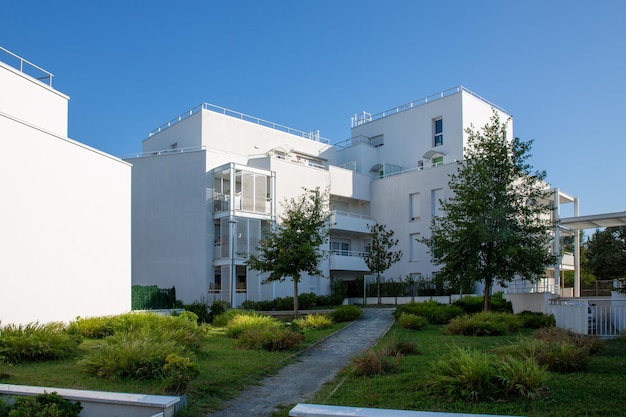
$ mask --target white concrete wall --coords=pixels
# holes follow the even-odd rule
[[[207,198],[207,181],[212,185],[212,178],[208,179],[205,169],[205,150],[196,152],[174,153],[160,156],[129,159],[133,166],[132,228],[133,238],[133,269],[132,280],[134,285],[156,285],[160,288],[170,288],[175,285],[177,298],[187,303],[199,300],[206,296],[208,289],[208,267],[212,268],[212,256],[214,236],[213,223],[211,219],[207,225]]]
[[[0,318],[2,324],[57,321],[69,321],[78,316],[110,315],[130,311],[130,271],[131,265],[130,242],[130,192],[131,168],[129,164],[69,139],[54,135],[0,114],[0,176],[2,195],[0,207],[0,276],[1,285]]]
[[[54,134],[66,137],[68,132],[68,105],[69,97],[59,92],[30,76],[23,73],[4,63],[0,62],[0,113],[5,113],[17,119],[30,123]]]

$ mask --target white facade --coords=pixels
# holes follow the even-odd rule
[[[0,180],[2,184],[2,203],[0,207],[0,279],[2,291],[0,306],[0,320],[2,324],[59,321],[69,322],[77,317],[117,314],[130,310],[131,279],[130,192],[131,166],[126,162],[67,138],[68,97],[46,84],[0,61]],[[20,59],[4,50],[3,58]],[[23,60],[23,65],[33,65]]]
[[[281,201],[300,195],[303,187],[329,189],[332,214],[329,255],[322,263],[323,277],[303,277],[299,291],[325,294],[329,291],[329,279],[353,280],[369,273],[362,256],[368,247],[368,225],[379,223],[394,231],[404,257],[384,274],[396,280],[412,275],[430,279],[441,267],[432,263],[428,248],[415,239],[429,236],[432,216],[439,213],[439,200],[450,197],[449,175],[457,170],[456,161],[462,160],[467,137],[466,128],[481,129],[496,111],[503,122],[508,120],[508,134],[512,137],[513,125],[505,111],[461,86],[377,115],[365,113],[353,117],[351,139],[331,146],[316,133],[305,133],[207,104],[196,107],[152,132],[143,143],[143,154],[128,160],[133,163],[133,284],[175,286],[179,297],[186,302],[218,299],[239,304],[246,299],[257,300],[291,295],[291,283],[262,285],[263,276],[247,270],[244,262],[247,255],[253,253],[261,235],[280,215]],[[230,288],[237,287],[234,299]]]

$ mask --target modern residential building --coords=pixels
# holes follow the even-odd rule
[[[245,300],[259,300],[291,295],[291,283],[263,283],[264,276],[246,268],[245,257],[255,252],[259,239],[280,217],[283,200],[301,195],[303,188],[329,188],[332,214],[328,256],[322,263],[322,276],[304,276],[300,288],[302,292],[328,293],[330,279],[353,280],[369,273],[362,256],[368,248],[368,225],[379,223],[394,231],[404,257],[384,274],[389,278],[403,279],[410,275],[430,280],[440,268],[432,263],[427,247],[416,239],[428,236],[432,217],[440,213],[440,200],[449,197],[448,179],[463,156],[467,127],[480,128],[488,122],[495,110],[503,121],[510,117],[503,109],[463,87],[457,87],[378,114],[363,113],[352,117],[351,139],[332,145],[317,132],[303,132],[213,105],[201,104],[151,132],[143,142],[143,153],[127,159],[133,166],[133,284],[175,287],[179,298],[186,302],[198,300],[224,300],[238,306]],[[507,130],[512,138],[513,124],[510,119]]]
[[[0,306],[1,324],[58,321],[68,322],[78,316],[93,316],[115,314],[130,311],[131,257],[130,251],[131,239],[130,230],[131,166],[126,162],[68,138],[68,97],[52,87],[53,74],[0,47],[0,179],[2,186],[2,202],[0,206],[0,280],[2,291]]]

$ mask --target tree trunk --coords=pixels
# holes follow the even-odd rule
[[[298,280],[294,279],[293,278],[294,288],[294,294],[293,298],[294,302],[294,319],[297,319],[299,315],[298,300]]]
[[[492,283],[492,279],[490,278],[485,278],[484,292],[483,307],[483,311],[489,311],[490,301],[490,292]]]
[[[380,306],[381,303],[381,298],[380,281],[380,274],[377,274],[377,301]]]

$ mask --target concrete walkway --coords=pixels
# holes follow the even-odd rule
[[[298,357],[298,362],[287,365],[276,374],[262,380],[260,385],[251,387],[238,397],[226,403],[223,410],[212,413],[209,417],[269,417],[277,406],[304,402],[309,399],[321,388],[323,384],[333,379],[340,370],[347,365],[352,357],[367,350],[375,344],[381,336],[385,334],[393,322],[393,309],[365,309],[362,318],[308,350]]]

